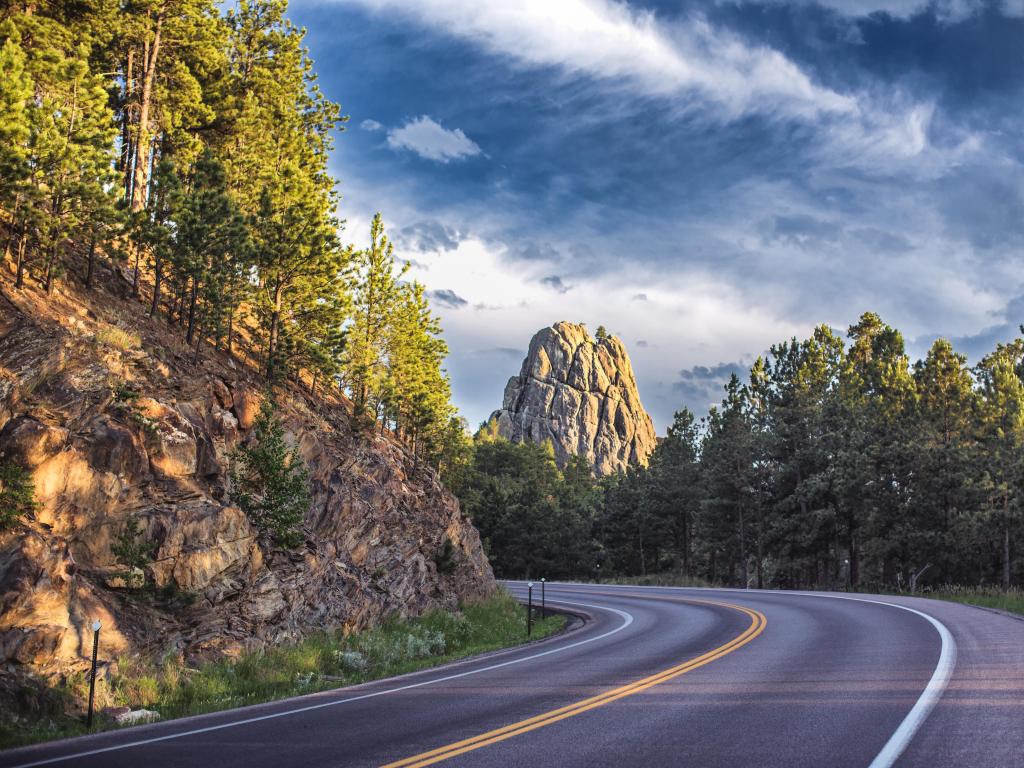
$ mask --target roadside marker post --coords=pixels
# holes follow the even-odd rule
[[[86,726],[91,729],[93,721],[95,686],[96,682],[98,647],[101,622],[98,618],[91,625],[94,632],[90,679],[87,720]]]
[[[541,580],[541,587],[542,609],[542,620],[546,620],[546,599],[545,594],[546,578],[542,577]]]
[[[528,636],[532,635],[532,618],[533,614],[532,603],[532,595],[533,583],[531,580],[528,584],[528,611],[527,624]]]

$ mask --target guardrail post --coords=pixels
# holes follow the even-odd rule
[[[528,582],[528,609],[527,624],[528,636],[532,635],[532,622],[533,610],[532,597],[533,581]]]
[[[93,721],[95,687],[97,671],[97,663],[99,636],[101,625],[101,621],[97,619],[92,624],[92,628],[94,632],[92,655],[89,692],[87,720],[86,726],[91,729]]]

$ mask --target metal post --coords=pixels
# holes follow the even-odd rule
[[[546,605],[545,590],[546,580],[543,576],[541,579],[542,601],[542,620],[546,620]]]
[[[528,636],[532,635],[532,618],[533,614],[532,601],[532,595],[533,583],[532,581],[528,583],[528,615],[527,620]]]
[[[94,632],[89,693],[87,723],[87,728],[92,728],[93,719],[95,688],[97,669],[97,661],[99,637],[101,622],[97,619],[92,624],[92,628]]]

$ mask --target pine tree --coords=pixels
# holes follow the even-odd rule
[[[232,497],[260,530],[268,533],[277,544],[289,548],[298,547],[303,541],[302,524],[311,502],[308,472],[296,449],[288,447],[284,437],[284,427],[276,415],[269,398],[264,404],[254,424],[252,436],[248,442],[241,444],[233,451],[231,471]]]

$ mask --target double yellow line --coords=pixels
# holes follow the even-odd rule
[[[381,768],[416,768],[433,764],[507,739],[585,712],[637,693],[701,667],[734,651],[750,642],[764,631],[768,619],[760,612],[743,606],[715,601],[643,595],[643,599],[656,599],[724,607],[738,611],[750,617],[751,623],[742,633],[728,642],[701,655],[655,674],[595,696],[476,736],[390,763]],[[626,595],[615,593],[617,597],[641,595]]]

